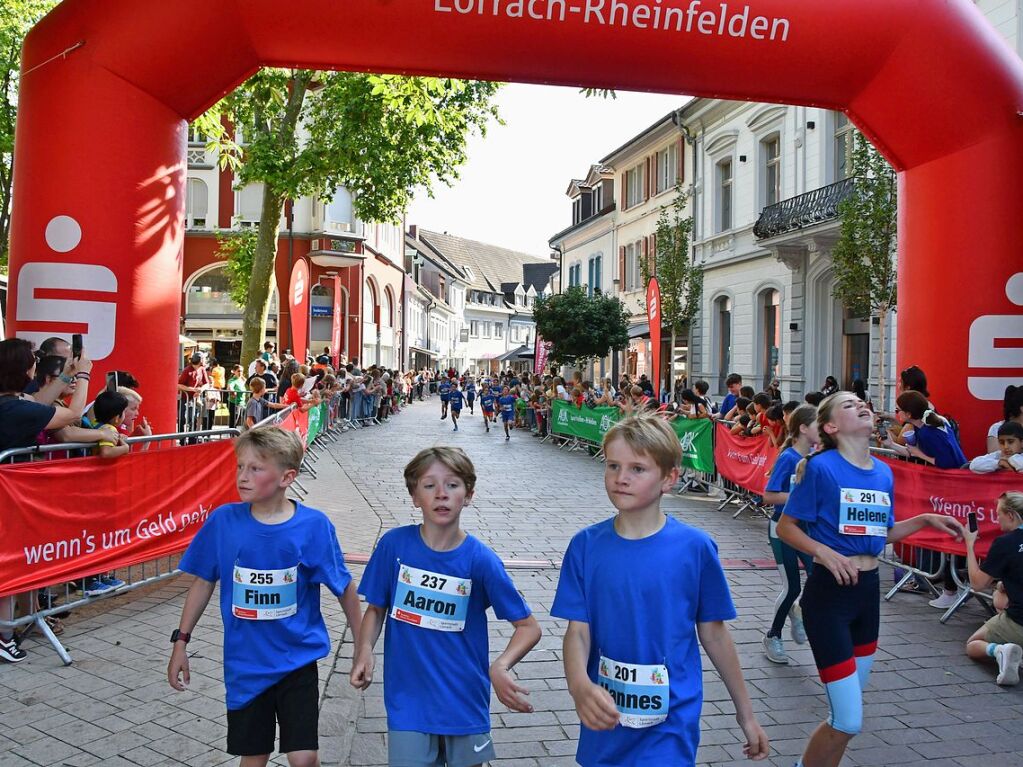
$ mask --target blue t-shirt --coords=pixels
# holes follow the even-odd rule
[[[806,532],[814,540],[824,544],[843,556],[864,555],[878,556],[884,549],[888,531],[894,524],[893,499],[893,477],[890,467],[873,457],[871,469],[862,469],[848,462],[837,449],[828,449],[808,460],[802,480],[793,485],[783,513],[806,523]]]
[[[765,489],[771,492],[790,493],[793,476],[797,465],[803,457],[795,448],[789,447],[778,456],[773,466]],[[774,522],[779,521],[785,505],[780,507],[776,506],[772,518]]]
[[[492,606],[498,619],[517,622],[532,614],[496,554],[471,534],[455,550],[438,553],[423,543],[418,524],[389,530],[380,540],[367,565],[358,590],[370,604],[388,610],[384,647],[384,697],[389,729],[443,735],[466,735],[490,732],[489,644],[486,610]]]
[[[476,385],[470,382],[464,386],[464,390],[466,395],[470,400],[475,398],[476,394]]]
[[[199,531],[180,562],[180,569],[209,582],[220,582],[220,603],[224,629],[224,677],[228,710],[240,709],[289,673],[330,654],[330,641],[320,609],[320,583],[340,597],[353,579],[346,568],[333,524],[323,513],[296,502],[293,518],[278,525],[267,525],[254,520],[248,503],[233,503],[217,508]]]
[[[464,396],[462,392],[453,387],[449,394],[449,402],[452,410],[459,410],[462,408],[464,401]]]
[[[721,404],[719,411],[723,418],[735,405],[737,397],[733,394],[729,393],[724,398]]]
[[[449,396],[451,389],[450,383],[446,381],[442,381],[438,387],[438,391],[440,395],[442,403],[449,400]]]
[[[483,410],[491,411],[494,409],[494,405],[496,398],[494,394],[490,392],[480,394],[480,405]]]
[[[514,407],[516,399],[514,395],[509,394],[509,395],[499,397],[497,401],[503,414],[514,414]]]
[[[642,729],[618,725],[611,731],[592,731],[582,725],[576,760],[585,767],[647,767],[651,765],[694,765],[696,760],[702,699],[702,668],[696,632],[697,623],[734,619],[736,614],[714,542],[707,534],[669,517],[660,532],[640,540],[627,540],[616,533],[613,518],[584,529],[574,536],[566,553],[550,615],[589,624],[591,644],[587,667],[590,680],[610,689],[623,716],[665,703],[657,693],[668,683],[666,720]],[[620,682],[622,671],[631,680]]]
[[[958,442],[950,429],[943,429],[927,425],[915,429],[915,437],[916,446],[923,452],[935,460],[935,466],[940,469],[951,469],[962,468],[967,460]]]

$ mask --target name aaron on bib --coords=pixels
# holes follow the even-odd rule
[[[620,714],[619,722],[624,728],[647,728],[661,723],[667,720],[670,688],[667,668],[663,665],[640,665],[621,663],[603,656],[599,658],[598,684],[610,694]]]
[[[848,535],[875,536],[887,536],[889,516],[892,512],[891,500],[887,492],[870,489],[841,488],[840,493],[839,520],[839,532]]]
[[[400,566],[391,615],[396,620],[426,628],[443,631],[456,632],[464,630],[472,584],[472,580],[418,569],[405,565]]]
[[[297,566],[278,570],[260,570],[245,568],[235,565],[233,579],[232,612],[235,617],[248,620],[276,620],[295,615],[298,609],[297,596]]]

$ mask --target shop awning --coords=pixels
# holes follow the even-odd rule
[[[649,338],[650,334],[649,322],[645,322],[636,325],[630,326],[628,330],[628,335],[629,339]]]
[[[413,345],[409,345],[409,349],[414,353],[422,354],[431,357],[436,358],[440,355],[437,352],[427,349]]]
[[[519,359],[522,352],[528,348],[525,346],[520,346],[499,356],[495,359],[502,362]]]

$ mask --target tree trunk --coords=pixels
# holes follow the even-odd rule
[[[668,366],[668,383],[672,401],[679,401],[679,393],[675,389],[675,360],[676,330],[674,324],[672,327]]]
[[[878,375],[877,390],[879,399],[879,403],[876,409],[879,412],[888,412],[885,384],[886,366],[886,342],[887,320],[887,306],[881,306],[879,313],[879,323],[878,328],[879,348]]]
[[[257,243],[253,258],[252,272],[249,285],[249,293],[243,317],[243,339],[240,363],[246,371],[248,366],[261,353],[266,334],[267,317],[275,274],[275,266],[281,213],[285,198],[265,184],[264,189]],[[279,298],[279,308],[285,304],[286,296],[282,294]],[[282,330],[278,326],[278,340]]]

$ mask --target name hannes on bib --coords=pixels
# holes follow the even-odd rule
[[[236,565],[233,574],[232,613],[237,618],[248,620],[277,620],[295,615],[298,609],[297,600],[297,586],[298,570],[297,566],[275,570],[260,570],[241,567]]]
[[[841,488],[839,502],[839,532],[846,535],[869,536],[887,536],[889,518],[892,512],[891,498],[887,492],[871,489]]]
[[[601,656],[599,660],[598,683],[611,695],[620,714],[619,723],[624,727],[639,729],[657,725],[665,721],[668,717],[670,688],[667,668],[663,665],[639,665],[623,663]]]
[[[406,565],[400,565],[391,615],[395,620],[425,628],[442,631],[457,632],[464,630],[472,584],[472,580],[419,569]]]

